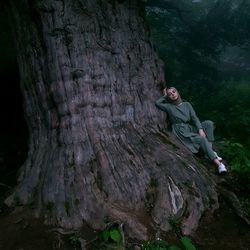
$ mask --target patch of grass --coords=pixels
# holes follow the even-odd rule
[[[228,140],[227,140],[222,150],[221,149],[222,154],[229,163],[231,167],[231,169],[237,172],[246,172],[250,171],[250,164],[249,151],[243,144],[236,142]]]

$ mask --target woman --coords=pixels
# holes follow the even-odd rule
[[[221,162],[222,158],[221,158],[213,151],[212,146],[212,142],[214,139],[213,131],[214,131],[213,121],[205,121],[201,123],[194,110],[192,106],[189,102],[183,102],[176,88],[170,87],[163,90],[164,95],[156,101],[156,106],[163,111],[167,113],[169,120],[171,124],[171,130],[175,135],[191,152],[196,153],[201,149],[202,149],[206,156],[218,167],[219,174],[227,172],[225,165]]]

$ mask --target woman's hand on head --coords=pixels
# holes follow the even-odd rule
[[[167,95],[167,87],[163,89],[163,94],[165,98]]]
[[[202,137],[206,137],[206,135],[203,129],[199,129],[199,135]]]

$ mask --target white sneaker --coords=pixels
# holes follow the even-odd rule
[[[227,170],[224,164],[222,163],[218,166],[218,170],[219,174],[227,172]]]
[[[219,161],[220,161],[224,160],[219,156],[218,155],[214,150],[214,153],[216,157]]]

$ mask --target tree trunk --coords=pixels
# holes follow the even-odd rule
[[[14,32],[18,58],[22,92],[24,99],[24,109],[29,130],[29,151],[27,160],[20,170],[19,183],[15,191],[6,202],[17,200],[23,204],[34,203],[38,217],[44,217],[46,223],[69,228],[79,228],[84,222],[96,229],[104,229],[106,221],[115,220],[124,221],[129,235],[139,239],[147,239],[150,230],[162,230],[166,231],[170,229],[169,218],[173,217],[181,221],[183,233],[189,233],[194,229],[205,210],[217,207],[217,195],[215,191],[215,184],[203,168],[199,166],[192,156],[168,134],[161,132],[158,126],[164,124],[164,115],[155,108],[154,102],[160,96],[159,85],[164,79],[162,65],[157,56],[149,39],[148,32],[144,24],[143,10],[139,1],[129,0],[124,1],[80,0],[12,0],[10,11],[10,19]]]

